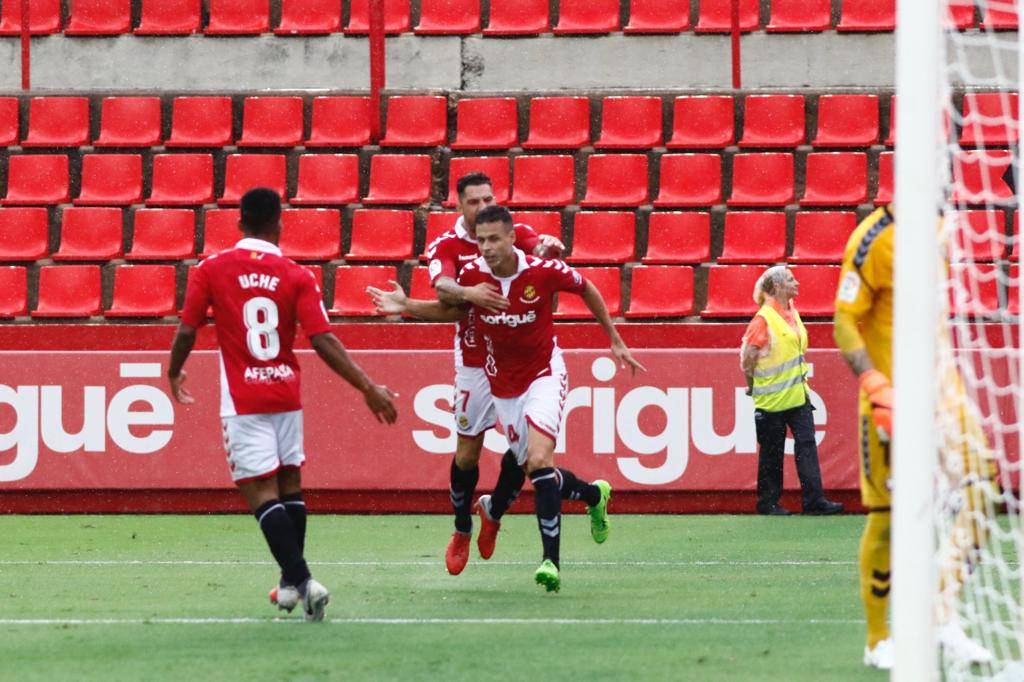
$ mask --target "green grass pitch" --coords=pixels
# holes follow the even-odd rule
[[[462,576],[448,576],[442,563],[451,520],[443,516],[311,516],[307,555],[315,576],[333,591],[327,623],[304,623],[300,614],[279,617],[266,599],[277,573],[253,518],[245,516],[0,516],[0,680],[189,680],[193,682],[281,680],[880,680],[886,675],[861,666],[864,624],[857,591],[856,551],[864,517],[613,516],[611,538],[599,547],[590,538],[587,516],[572,513],[563,522],[561,593],[549,594],[532,582],[540,545],[534,516],[507,516],[494,557],[485,563],[474,552]]]

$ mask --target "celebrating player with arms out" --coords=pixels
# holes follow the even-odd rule
[[[322,620],[329,597],[328,589],[312,578],[304,557],[306,511],[301,491],[300,468],[304,460],[303,419],[300,401],[299,366],[293,351],[296,323],[301,324],[317,354],[330,368],[361,392],[377,420],[395,423],[394,393],[373,383],[351,359],[332,332],[313,274],[281,254],[279,247],[281,204],[277,193],[261,188],[248,191],[241,200],[241,228],[244,238],[232,248],[206,260],[193,269],[179,326],[172,348],[168,376],[174,397],[183,404],[195,402],[184,384],[187,375],[182,368],[194,344],[197,329],[207,323],[207,308],[212,305],[220,353],[221,395],[220,414],[232,477],[257,519],[271,552],[281,569],[281,583],[271,591],[271,601],[289,612],[301,601],[307,620]]]
[[[471,307],[468,319],[457,322],[455,341],[455,392],[453,404],[458,437],[455,455],[450,468],[450,497],[455,516],[455,529],[446,551],[446,568],[451,575],[458,575],[467,565],[472,528],[472,501],[479,475],[478,463],[481,456],[485,432],[495,425],[495,410],[488,381],[483,369],[485,355],[482,345],[475,339]],[[463,267],[480,256],[475,230],[477,214],[495,203],[490,177],[477,171],[458,178],[456,188],[461,215],[454,226],[430,244],[426,252],[430,279],[440,301],[452,305],[465,303],[493,312],[504,310],[509,302],[487,285],[461,286],[455,281]],[[511,450],[505,453],[493,495],[481,497],[477,507],[482,522],[477,542],[481,557],[488,560],[493,554],[501,517],[518,495],[524,483],[525,477]],[[562,242],[549,235],[539,235],[527,225],[515,225],[516,241],[523,250],[534,255],[559,257],[563,248]]]
[[[464,287],[488,285],[508,300],[508,307],[498,313],[474,305],[474,329],[486,348],[485,370],[498,413],[519,466],[524,466],[536,492],[536,510],[543,548],[543,560],[534,577],[551,592],[560,588],[559,566],[561,499],[583,499],[590,509],[592,537],[599,543],[606,541],[609,531],[607,509],[612,489],[607,482],[585,483],[570,471],[554,467],[554,448],[561,425],[568,383],[564,362],[554,334],[553,315],[554,295],[560,291],[579,294],[611,339],[612,354],[624,365],[643,370],[617,333],[598,290],[564,262],[535,258],[516,248],[512,216],[504,207],[492,206],[477,215],[476,235],[482,256],[466,266],[457,281]],[[391,314],[406,312],[426,319],[443,320],[463,319],[465,311],[438,303],[409,300],[397,285],[393,292],[370,291],[381,312]]]

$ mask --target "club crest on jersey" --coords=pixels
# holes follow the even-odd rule
[[[260,260],[263,258],[264,254],[259,252],[254,251],[250,251],[250,258],[253,260]]]
[[[437,259],[432,259],[428,266],[428,270],[430,278],[433,279],[440,275],[442,269],[442,265],[441,261]]]
[[[468,418],[464,415],[460,415],[458,419],[458,423],[460,428],[464,430],[468,429],[470,424]]]
[[[535,322],[537,318],[536,312],[532,310],[524,314],[512,314],[505,312],[490,315],[482,314],[479,318],[488,325],[502,325],[514,328]]]
[[[527,285],[523,291],[523,295],[520,297],[520,301],[524,303],[529,304],[536,302],[538,298],[535,287],[532,285]]]

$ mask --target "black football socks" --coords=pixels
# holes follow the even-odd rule
[[[280,495],[280,501],[284,506],[290,518],[295,529],[297,541],[300,553],[304,555],[304,546],[307,522],[307,511],[302,494],[302,492]]]
[[[297,541],[295,528],[283,504],[278,499],[272,499],[261,506],[254,512],[271,552],[281,569],[284,583],[301,588],[311,576],[310,572],[301,552]]]
[[[450,471],[450,497],[455,515],[455,527],[457,531],[464,533],[470,533],[472,529],[472,501],[479,475],[479,468],[475,466],[469,470],[460,469],[453,458]]]
[[[507,450],[502,458],[499,476],[490,500],[489,512],[492,519],[498,521],[518,497],[525,482],[526,475],[523,469],[518,463],[512,450]]]
[[[557,566],[559,565],[561,504],[561,495],[559,489],[556,470],[551,467],[545,467],[534,471],[530,476],[535,492],[536,513],[542,542],[544,559],[549,559]]]
[[[560,477],[561,498],[564,500],[581,500],[591,507],[595,506],[600,502],[601,494],[600,489],[595,485],[581,480],[572,472],[566,469],[560,468],[557,471]]]

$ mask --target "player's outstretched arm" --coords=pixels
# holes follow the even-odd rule
[[[612,321],[602,297],[593,282],[587,281],[586,287],[581,296],[587,306],[608,336],[611,342],[611,349],[613,356],[620,362],[620,367],[624,368],[627,364],[631,367],[634,375],[637,369],[646,372],[646,368],[633,358],[630,351],[620,336]]]
[[[183,323],[178,328],[171,349],[171,356],[168,368],[167,374],[172,394],[177,401],[183,404],[194,404],[194,398],[184,385],[187,375],[183,369],[185,363],[194,345],[196,337],[196,329]]]
[[[834,337],[844,359],[859,381],[861,389],[867,394],[872,406],[872,418],[878,432],[883,441],[888,441],[892,431],[892,411],[894,398],[891,380],[875,368],[866,348],[858,327],[859,321],[855,314],[837,308],[834,318]]]
[[[318,355],[330,368],[347,382],[362,393],[368,406],[379,422],[394,423],[397,418],[397,412],[392,400],[398,395],[385,386],[378,385],[372,382],[362,369],[353,361],[342,344],[333,333],[327,332],[310,337],[311,344]]]
[[[387,291],[370,286],[365,289],[376,307],[377,314],[388,315],[407,314],[422,320],[438,322],[451,322],[459,320],[465,317],[466,311],[439,301],[429,301],[409,298],[397,282],[391,281],[392,289]]]

